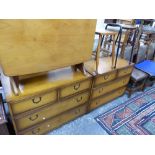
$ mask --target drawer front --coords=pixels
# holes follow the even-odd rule
[[[112,71],[114,72],[107,73],[99,76],[95,78],[94,86],[95,85],[96,86],[103,83],[110,81],[116,78],[117,74],[117,71]]]
[[[124,88],[121,88],[111,93],[105,95],[96,99],[92,100],[90,104],[90,108],[88,109],[92,110],[110,101],[114,99],[119,96],[121,96],[124,92],[126,88],[127,87],[122,87]]]
[[[103,87],[93,89],[92,99],[93,98],[95,98],[105,94],[114,90],[123,86],[127,85],[129,81],[130,77],[128,76],[123,78],[122,78],[118,80],[116,80],[108,84],[103,86]]]
[[[84,81],[75,83],[69,86],[67,86],[63,88],[61,88],[60,93],[60,98],[63,98],[68,96],[74,94],[83,90],[85,90],[91,87],[91,79]]]
[[[121,69],[118,70],[118,75],[117,76],[119,77],[127,75],[131,73],[133,69],[133,66],[131,66]]]
[[[20,133],[18,134],[31,135],[38,135],[46,133],[54,129],[59,127],[65,123],[74,119],[86,113],[87,109],[87,105],[82,105],[84,106],[81,106],[77,108],[70,110],[54,118],[53,118],[48,121],[47,121],[36,127],[35,127],[32,129],[26,132]]]
[[[57,94],[56,90],[54,91],[53,91],[49,93],[42,95],[34,97],[34,98],[23,101],[22,101],[18,103],[11,104],[11,106],[13,114],[17,114],[28,111],[29,110],[31,110],[38,107],[42,106],[51,102],[53,102],[57,100]]]
[[[15,122],[18,130],[20,130],[24,129],[41,122],[44,121],[49,118],[57,115],[68,110],[78,106],[87,102],[88,102],[89,96],[89,92],[85,92],[85,93],[80,94],[73,97],[64,101],[53,104],[52,105],[45,108],[39,111],[34,113],[31,115],[26,116],[22,118],[16,119]]]

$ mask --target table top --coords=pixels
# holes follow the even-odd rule
[[[94,42],[94,36],[96,24],[96,19],[17,19],[11,20],[0,19],[0,60],[3,71],[7,76],[18,76],[37,73],[54,70],[60,68],[77,64],[85,62],[91,58],[93,42]]]
[[[113,58],[109,57],[101,57],[103,58],[99,58],[98,74],[98,75],[101,74],[102,74],[113,71],[114,70],[116,70],[111,67],[112,66],[112,62],[111,59]],[[93,75],[97,74],[96,73],[96,61],[93,59],[85,63],[85,67],[88,72]],[[116,69],[119,69],[129,66],[129,62],[126,60],[118,57],[117,62]],[[132,63],[131,65],[133,65]]]

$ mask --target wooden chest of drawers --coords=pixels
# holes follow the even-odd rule
[[[133,67],[133,64],[129,65],[127,61],[123,59],[118,58],[117,67],[117,69],[113,69],[111,68],[111,64],[110,57],[106,57],[108,58],[100,58],[100,60],[98,68],[98,74],[95,74],[94,76],[95,70],[95,64],[92,59],[91,61],[90,61],[85,64],[86,69],[90,74],[94,75],[93,80],[94,78],[91,91],[90,100],[88,108],[90,111],[112,100],[120,96],[124,93],[126,89],[126,85],[128,84]]]
[[[99,69],[100,73],[96,75],[92,76],[89,74],[84,74],[79,71],[75,72],[69,67],[53,71],[46,74],[36,76],[26,79],[20,81],[19,89],[20,93],[19,96],[15,96],[12,91],[9,81],[9,78],[3,75],[2,78],[2,83],[5,91],[6,97],[9,107],[15,129],[17,134],[43,134],[48,132],[62,125],[63,124],[80,116],[124,94],[127,85],[132,71],[133,65],[128,65],[125,59],[120,61],[118,58],[118,65],[119,65],[117,69],[110,69],[111,65],[109,62],[109,67]],[[100,67],[104,64],[101,62],[99,66]],[[109,61],[105,61],[107,66]]]
[[[2,83],[5,91],[7,103],[8,103],[14,126],[17,134],[23,134],[21,133],[28,134],[38,133],[40,134],[49,131],[54,128],[85,113],[88,105],[92,83],[92,77],[88,74],[84,74],[79,71],[75,72],[69,67],[67,68],[59,69],[40,76],[34,77],[29,78],[31,79],[25,79],[20,82],[19,90],[20,92],[19,96],[15,96],[12,91],[9,81],[9,78],[3,75],[2,78]],[[39,123],[39,129],[35,128]],[[78,107],[81,107],[79,111],[78,113]],[[29,130],[33,128],[36,130]],[[69,111],[69,113],[66,112]],[[45,127],[50,126],[51,127]]]

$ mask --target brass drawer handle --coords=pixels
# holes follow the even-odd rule
[[[34,104],[38,104],[41,100],[43,98],[39,97],[37,98],[32,99],[32,101]]]
[[[104,78],[104,80],[107,80],[109,77],[109,75],[105,75]]]
[[[81,97],[76,99],[77,103],[78,102],[82,101],[83,97],[81,95]]]
[[[36,116],[30,117],[29,116],[29,120],[33,121],[37,119],[38,118],[38,114],[34,115]]]
[[[39,134],[40,130],[40,129],[39,127],[36,131],[34,130],[33,129],[32,134],[36,134],[34,135]]]
[[[80,87],[80,83],[79,83],[75,85],[74,86],[74,90],[78,90]]]

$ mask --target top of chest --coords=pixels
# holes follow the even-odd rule
[[[6,96],[7,102],[12,102],[33,96],[40,94],[43,94],[47,92],[61,88],[64,88],[72,86],[77,92],[81,89],[85,89],[86,86],[84,85],[89,85],[88,82],[89,84],[91,80],[91,76],[88,74],[87,73],[85,74],[79,71],[73,71],[71,67],[67,67],[62,69],[57,69],[57,70],[45,73],[40,75],[25,79],[21,80],[19,84],[19,88],[20,94],[17,96],[13,93],[10,82],[10,78],[5,76],[6,75],[2,75],[2,83]],[[71,93],[73,91],[72,89]]]

